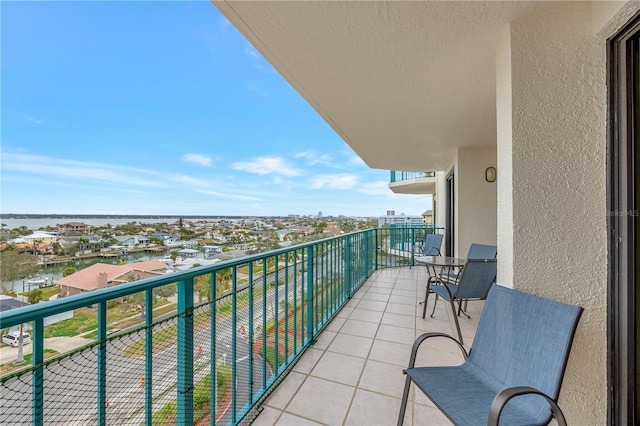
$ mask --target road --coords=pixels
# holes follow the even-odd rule
[[[84,425],[96,423],[97,414],[96,369],[98,347],[95,346],[45,366],[44,420],[46,424]],[[123,350],[132,343],[144,337],[144,330],[137,333],[110,340],[107,345],[107,424],[140,424],[144,417],[144,388],[142,381],[144,374],[144,359],[124,356]],[[251,360],[253,372],[253,393],[263,385],[263,370],[269,368],[264,360],[251,352],[247,340],[247,330],[251,327],[257,328],[263,325],[263,300],[254,300],[253,313],[254,320],[249,324],[249,307],[237,309],[235,330],[230,316],[218,319],[216,325],[216,361],[231,364],[232,337],[235,333],[236,355],[236,413],[249,401],[249,365]],[[3,408],[0,412],[0,424],[31,424],[31,375],[27,374],[9,380],[2,385],[2,402]],[[153,355],[153,382],[154,412],[176,399],[177,367],[177,344]],[[205,327],[194,335],[194,383],[207,375],[210,369],[210,327]],[[270,320],[275,310],[286,298],[292,303],[294,294],[299,298],[302,291],[290,284],[289,293],[285,296],[283,286],[277,287],[271,285],[275,279],[275,273],[270,273],[267,277],[266,321]],[[157,339],[169,325],[173,325],[175,320],[170,323],[161,323],[154,326],[154,335]],[[218,422],[225,424],[231,421],[231,407]],[[262,277],[254,281],[254,288],[263,288]],[[272,374],[270,370],[266,374],[267,380]],[[278,277],[282,277],[284,272],[279,270]],[[175,334],[175,330],[168,329],[168,333]],[[278,291],[277,302],[275,294],[276,287]],[[291,266],[289,273],[294,273]]]

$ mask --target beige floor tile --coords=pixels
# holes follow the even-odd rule
[[[452,422],[437,408],[424,405],[415,404],[413,408],[413,425],[448,426],[452,425]]]
[[[373,338],[375,336],[379,326],[377,323],[352,319],[348,319],[340,330],[341,333],[349,334],[357,336]]]
[[[386,307],[387,303],[385,302],[374,301],[368,300],[362,300],[358,305],[358,309],[366,309],[374,311],[384,311]]]
[[[262,426],[273,426],[280,423],[277,422],[279,418],[282,413],[280,410],[265,406],[258,416],[251,425]]]
[[[329,323],[325,329],[325,331],[327,331],[338,332],[344,324],[346,321],[346,317],[339,317],[335,318]]]
[[[266,402],[267,407],[281,409],[285,409],[301,385],[307,377],[307,375],[292,371],[287,377],[276,389]]]
[[[350,316],[350,319],[373,322],[377,324],[379,323],[384,313],[385,312],[379,311],[373,311],[366,309],[355,309]]]
[[[316,365],[312,371],[311,376],[333,381],[352,386],[354,386],[358,383],[360,376],[365,364],[365,359],[332,352],[326,352]]]
[[[405,382],[406,377],[402,372],[403,367],[371,360],[367,361],[359,384],[359,388],[390,396],[397,398],[401,398]]]
[[[415,316],[415,309],[413,305],[410,305],[394,303],[389,302],[385,312],[412,316]]]
[[[324,330],[318,337],[316,342],[313,346],[314,348],[323,350],[327,348],[333,340],[333,339],[337,334],[336,332],[327,330]]]
[[[402,327],[393,326],[391,325],[381,324],[376,335],[376,339],[394,342],[403,344],[412,345],[416,337],[413,329]]]
[[[278,421],[277,426],[307,426],[322,425],[322,423],[317,423],[307,419],[288,413],[283,413]]]
[[[293,370],[304,374],[308,374],[315,366],[317,362],[320,358],[324,352],[324,351],[313,348],[309,348],[302,356],[300,360],[294,365]]]
[[[369,358],[369,359],[388,363],[402,366],[406,366],[407,362],[408,362],[411,349],[411,345],[379,340],[375,340],[373,344]]]
[[[287,408],[286,412],[329,425],[338,425],[343,423],[346,417],[351,400],[355,391],[354,387],[328,381],[313,377],[309,377],[303,384]]]
[[[390,294],[372,292],[368,292],[363,296],[362,300],[369,300],[385,302],[389,301]]]
[[[413,297],[407,296],[397,295],[394,293],[388,300],[390,303],[403,304],[410,306],[415,306],[416,302],[416,299],[414,295]]]
[[[330,351],[363,358],[367,357],[374,339],[342,334],[338,334],[333,341],[327,350]]]
[[[393,313],[385,313],[381,319],[381,323],[384,324],[410,328],[412,329],[415,328],[416,321],[415,316],[409,315],[404,315]]]
[[[375,294],[390,295],[393,293],[393,289],[390,287],[385,287],[375,286],[377,287],[372,287],[368,290],[367,294]]]
[[[363,390],[357,390],[350,410],[345,422],[346,425],[353,425],[384,426],[396,424],[401,400],[399,399]]]

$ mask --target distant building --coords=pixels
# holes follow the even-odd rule
[[[423,222],[426,224],[432,224],[434,223],[433,216],[433,210],[427,210],[422,214],[423,220]]]
[[[80,233],[81,234],[86,235],[90,233],[90,226],[81,222],[71,222],[60,225],[58,228],[58,232],[62,235],[69,234],[76,234]]]
[[[388,211],[386,216],[380,216],[378,219],[378,226],[381,227],[384,225],[405,224],[414,224],[419,225],[423,224],[423,216],[407,216],[403,214],[401,215],[395,215],[395,211]],[[390,215],[389,213],[394,213]]]

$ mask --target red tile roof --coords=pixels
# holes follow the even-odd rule
[[[98,288],[98,278],[101,273],[107,273],[107,282],[111,282],[128,274],[135,270],[159,274],[163,274],[166,269],[166,264],[158,260],[150,260],[152,261],[139,262],[123,265],[115,265],[100,263],[95,264],[56,281],[57,284],[89,291],[94,290]]]

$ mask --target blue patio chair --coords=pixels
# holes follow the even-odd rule
[[[461,342],[444,333],[425,333],[415,341],[411,353],[408,368],[402,372],[407,375],[397,425],[402,425],[404,418],[411,381],[456,425],[547,425],[554,416],[559,426],[566,426],[565,418],[557,403],[561,385],[577,325],[583,309],[503,287],[494,284],[489,293],[476,333],[472,349],[468,355]],[[431,337],[443,337],[456,341],[466,361],[461,366],[415,367],[416,354],[421,344]]]
[[[466,263],[461,273],[457,284],[448,283],[437,278],[428,280],[427,283],[425,299],[422,318],[425,318],[428,297],[431,292],[435,293],[434,305],[431,317],[434,315],[438,296],[450,302],[460,342],[463,342],[459,324],[458,317],[461,311],[461,302],[472,300],[482,300],[486,299],[489,291],[495,280],[497,269],[497,261],[494,259],[469,259]],[[455,303],[459,303],[458,312],[456,315]]]
[[[417,254],[421,255],[430,256],[438,256],[441,254],[440,249],[442,244],[443,236],[442,234],[426,234],[425,238],[422,244],[419,245],[417,252]],[[416,251],[413,252],[416,253]]]
[[[472,243],[469,248],[466,259],[495,259],[497,256],[497,246],[493,245],[489,245],[474,243]],[[459,274],[449,269],[441,277],[444,281],[453,282],[453,283],[457,282]]]

